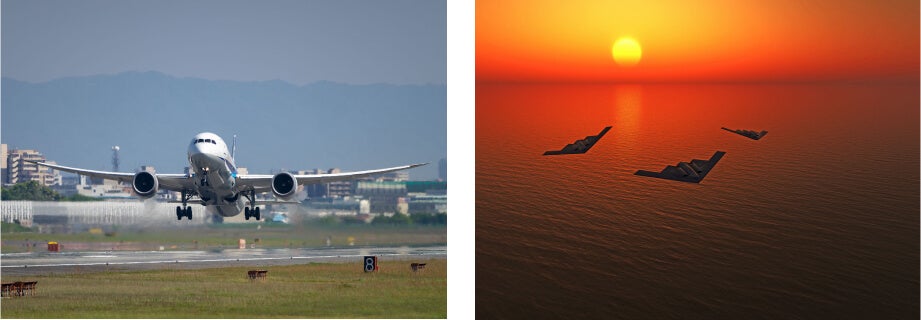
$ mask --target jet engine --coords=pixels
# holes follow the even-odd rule
[[[284,173],[279,173],[273,176],[272,181],[272,190],[275,196],[279,198],[287,199],[295,195],[297,188],[297,182],[295,177],[289,173],[283,172]]]
[[[149,198],[154,196],[157,192],[159,187],[158,182],[157,176],[146,171],[142,171],[135,174],[132,181],[132,186],[134,191],[139,197],[144,198]]]

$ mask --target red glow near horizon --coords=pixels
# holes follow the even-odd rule
[[[741,2],[716,0],[691,2],[679,1],[597,1],[561,2],[548,0],[476,1],[476,80],[483,82],[647,82],[744,81],[917,80],[919,71],[919,3],[915,1],[870,2],[853,0],[837,1],[777,1]],[[610,48],[615,39],[627,36],[634,38],[642,45],[643,57],[638,65],[631,67],[617,65],[611,57]]]

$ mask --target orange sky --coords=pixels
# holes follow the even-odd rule
[[[583,81],[601,82],[718,81],[911,80],[918,80],[919,71],[919,0],[864,1],[860,0],[788,0],[752,1],[712,0],[683,1],[671,0],[642,1],[478,0],[476,4],[476,76],[478,81],[497,82],[509,81],[548,82]],[[621,36],[631,36],[642,44],[643,58],[636,67],[621,67],[614,63],[610,51],[612,43]]]

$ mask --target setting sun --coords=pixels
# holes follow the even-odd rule
[[[883,79],[917,81],[919,66],[918,1],[900,0],[883,2],[854,0],[836,1],[826,0],[799,2],[793,7],[789,1],[639,1],[586,1],[516,0],[494,1],[476,0],[476,79],[485,82],[574,82],[753,81]],[[623,59],[616,44],[622,39],[632,39],[641,53],[634,58]],[[621,61],[636,61],[632,65]]]
[[[635,40],[631,38],[620,38],[612,45],[612,54],[613,58],[618,65],[627,66],[634,66],[639,62],[642,56],[642,50],[640,44]]]

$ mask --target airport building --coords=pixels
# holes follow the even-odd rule
[[[337,198],[314,199],[303,203],[308,214],[321,217],[324,216],[352,216],[360,214],[370,214],[370,204],[368,200],[351,197]]]
[[[408,209],[408,213],[411,214],[423,213],[427,214],[434,213],[447,213],[447,195],[414,194],[409,196]]]
[[[310,200],[304,203],[310,208],[325,210],[335,208],[335,215],[343,215],[349,211],[353,214],[386,214],[401,213],[405,214],[420,213],[445,213],[447,208],[447,183],[443,181],[392,181],[396,179],[402,179],[406,177],[401,175],[391,176],[374,180],[357,180],[343,183],[351,186],[350,191],[339,191],[337,196],[331,196],[327,191],[327,184],[307,185],[306,189]],[[307,171],[306,173],[298,172],[300,174],[313,174],[317,171]],[[363,201],[360,211],[356,201]]]
[[[308,185],[305,188],[308,197],[312,199],[323,198],[344,198],[357,195],[355,185],[356,181],[337,181],[328,183]],[[397,182],[409,181],[409,172],[399,171],[397,172],[390,172],[382,174],[376,178],[368,178],[360,179],[357,181],[374,181]],[[343,172],[338,168],[334,168],[324,171],[318,169],[297,171],[291,173],[298,174],[322,174],[326,173],[331,174]]]
[[[408,204],[408,214],[425,213],[446,213],[447,209],[447,183],[444,181],[407,181],[406,185],[409,199]]]
[[[447,182],[443,181],[407,181],[406,184],[407,192],[412,194],[413,193],[417,193],[435,195],[447,195]]]

